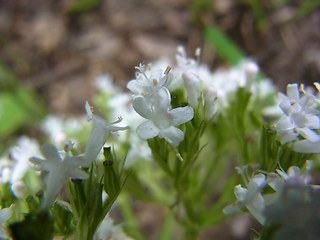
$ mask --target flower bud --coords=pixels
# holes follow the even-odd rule
[[[209,85],[205,87],[203,91],[204,102],[206,119],[208,120],[212,118],[216,113],[218,109],[217,108],[217,104],[216,102],[218,98],[217,96],[217,92],[215,88],[215,87]]]
[[[189,103],[193,108],[196,108],[198,105],[199,94],[200,86],[200,81],[199,76],[192,71],[191,70],[187,70],[189,71],[184,72],[182,76],[185,86],[187,90]]]
[[[245,69],[246,85],[245,87],[249,92],[256,76],[259,71],[259,69],[258,65],[254,62],[250,62],[246,64]]]
[[[27,195],[27,190],[24,182],[20,180],[18,180],[11,185],[11,190],[14,195],[18,198],[24,199]]]

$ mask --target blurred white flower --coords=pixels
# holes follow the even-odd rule
[[[145,97],[149,97],[151,101],[152,99],[153,94],[157,92],[160,88],[168,86],[172,80],[172,75],[170,72],[170,68],[168,67],[163,74],[161,69],[155,70],[148,69],[148,71],[146,66],[140,64],[140,66],[135,68],[139,71],[136,72],[136,79],[134,79],[128,82],[127,87],[127,88],[137,96],[140,95]]]
[[[244,205],[250,213],[262,224],[264,224],[265,218],[263,212],[265,208],[265,201],[261,193],[262,189],[266,186],[266,180],[265,175],[261,174],[256,174],[249,182],[247,188],[244,188],[240,185],[235,186],[234,190],[237,200],[235,204],[225,207],[223,211],[226,214],[230,214],[240,210]]]
[[[277,173],[272,173],[268,174],[268,176],[267,181],[269,186],[277,192],[281,191],[285,183],[289,184],[291,186],[306,186],[310,184],[311,178],[310,172],[312,165],[312,161],[307,161],[306,163],[306,167],[305,171],[302,171],[299,167],[295,166],[291,166],[287,171],[287,173],[281,170],[277,169]]]
[[[217,91],[214,86],[208,85],[203,90],[203,95],[205,110],[206,120],[210,119],[216,114],[218,110],[217,101]]]
[[[4,223],[10,218],[12,214],[12,210],[9,208],[5,208],[0,210],[0,239],[7,240],[5,239],[9,239],[9,238],[8,234],[6,230],[3,226]]]
[[[288,84],[287,89],[287,96],[280,94],[282,100],[279,106],[283,113],[282,117],[276,124],[276,128],[280,136],[280,140],[283,144],[295,140],[299,135],[303,136],[305,140],[312,143],[320,141],[320,137],[318,133],[313,130],[320,128],[320,120],[318,115],[316,115],[317,110],[313,107],[316,103],[315,98],[312,94],[305,93],[301,98],[298,84]]]
[[[46,192],[42,204],[42,209],[48,209],[52,205],[54,201],[56,196],[62,188],[65,183],[69,178],[78,179],[84,179],[88,177],[86,173],[78,169],[80,165],[82,165],[84,160],[82,155],[72,156],[70,152],[73,144],[69,143],[66,148],[66,152],[62,155],[66,155],[63,158],[55,146],[50,144],[43,145],[41,148],[41,151],[46,160],[42,159],[38,157],[34,157],[30,158],[30,162],[36,165],[37,169],[48,173],[46,181]]]
[[[111,240],[109,239],[116,240],[129,240],[132,239],[128,237],[124,232],[121,225],[117,224],[118,225],[115,224],[113,219],[108,215],[106,215],[106,216],[103,221],[102,221],[100,226],[94,236],[94,240]]]
[[[38,142],[34,139],[29,138],[26,136],[21,136],[17,141],[17,145],[10,150],[10,154],[11,158],[15,161],[15,163],[12,169],[12,173],[10,181],[13,183],[17,181],[22,179],[27,171],[31,166],[30,161],[29,163],[29,158],[36,155],[39,155],[40,151],[39,150],[39,146]]]
[[[128,127],[123,127],[113,126],[114,124],[119,123],[123,120],[120,118],[116,121],[112,123],[106,123],[108,122],[96,114],[95,116],[92,112],[90,105],[86,101],[85,107],[87,112],[88,118],[88,120],[93,122],[93,125],[85,148],[84,159],[82,166],[87,167],[89,167],[92,162],[95,161],[102,148],[106,141],[107,136],[111,133],[115,133],[115,132],[128,129]]]
[[[199,76],[190,70],[188,70],[182,74],[182,77],[184,81],[184,84],[187,90],[188,96],[188,101],[190,105],[194,108],[197,108],[198,106],[199,99],[200,93],[200,80]]]

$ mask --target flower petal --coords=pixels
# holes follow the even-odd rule
[[[311,115],[307,117],[308,122],[306,126],[307,127],[311,128],[312,129],[319,129],[320,127],[320,121],[319,116],[315,115]]]
[[[180,142],[184,139],[184,132],[179,129],[172,126],[164,130],[161,130],[159,136],[165,138],[166,140],[167,141],[174,146],[178,146]]]
[[[159,133],[159,129],[154,125],[152,121],[147,121],[138,126],[136,130],[137,134],[143,139],[149,139],[154,137],[158,135]]]
[[[289,98],[289,99],[297,101],[300,99],[300,96],[298,84],[288,84],[287,87],[287,95]]]
[[[134,97],[133,103],[133,107],[136,112],[141,116],[147,119],[151,119],[152,115],[152,112],[151,105],[147,103],[146,99],[143,97],[139,96],[135,98]]]
[[[141,94],[142,90],[141,86],[137,80],[132,80],[127,83],[127,88],[135,94]]]
[[[54,145],[50,144],[46,144],[41,147],[41,151],[42,153],[48,161],[56,162],[60,162],[62,160],[59,154],[57,149]]]
[[[105,143],[107,136],[109,132],[105,130],[105,126],[106,124],[104,120],[96,116],[95,116],[93,120],[93,126],[90,133],[89,138],[86,145],[84,156],[85,162],[83,166],[86,167],[90,166],[90,165],[97,157],[102,147]]]
[[[173,126],[177,126],[187,122],[188,121],[190,121],[194,116],[194,111],[192,107],[188,106],[184,107],[182,107],[173,109],[169,111],[169,112],[173,119]]]
[[[320,136],[314,131],[309,128],[296,128],[296,131],[302,135],[304,137],[311,142],[315,142],[320,141]]]
[[[314,142],[313,142],[306,140],[301,140],[303,141],[299,141],[295,143],[294,143],[293,147],[294,151],[302,153],[320,153],[320,141]]]

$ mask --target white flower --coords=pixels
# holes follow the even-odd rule
[[[46,160],[36,157],[30,158],[30,161],[37,166],[38,169],[44,172],[47,172],[48,174],[46,181],[46,191],[42,205],[42,209],[47,209],[51,206],[54,201],[56,196],[59,192],[63,186],[66,181],[70,178],[77,179],[83,179],[87,178],[87,174],[77,168],[83,163],[83,156],[72,156],[70,153],[71,143],[67,146],[64,158],[63,160],[61,156],[56,147],[50,144],[47,144],[41,147],[41,151]]]
[[[217,101],[217,91],[214,86],[209,85],[205,87],[203,91],[203,95],[205,110],[206,120],[210,119],[216,114],[218,110]]]
[[[264,174],[257,174],[250,180],[247,189],[242,187],[241,185],[237,185],[234,190],[237,200],[237,202],[233,205],[228,206],[223,210],[225,214],[230,214],[241,209],[242,206],[245,206],[252,215],[262,224],[264,224],[265,218],[263,212],[265,208],[265,200],[261,194],[261,190],[266,186],[266,180]]]
[[[5,229],[3,226],[3,222],[4,223],[11,217],[12,213],[11,209],[9,208],[5,208],[0,210],[0,239],[9,239],[9,238]]]
[[[198,104],[199,97],[200,93],[200,79],[198,75],[192,71],[190,70],[188,70],[182,74],[182,77],[184,81],[184,84],[187,90],[189,103],[193,108],[197,108]]]
[[[277,169],[277,174],[275,173],[270,173],[268,176],[267,181],[269,186],[277,192],[280,192],[285,182],[289,183],[290,185],[299,186],[309,185],[310,180],[311,178],[310,173],[312,162],[313,161],[307,161],[306,167],[306,171],[302,172],[300,168],[296,166],[292,166],[288,169],[287,173],[281,170]]]
[[[168,87],[169,91],[174,90],[181,86],[183,82],[183,73],[190,70],[196,73],[197,71],[199,59],[188,58],[184,47],[182,46],[178,46],[177,49],[176,59],[177,65],[173,70],[174,77]],[[197,58],[201,57],[200,56],[200,49],[196,49],[195,54]]]
[[[165,70],[164,74],[163,74],[161,69],[155,70],[147,70],[145,66],[140,64],[140,66],[135,68],[139,71],[136,74],[136,79],[134,79],[128,82],[127,87],[128,89],[136,95],[141,95],[146,97],[150,96],[152,99],[152,95],[160,89],[160,88],[168,86],[172,80],[172,75],[173,74],[169,73],[170,69],[169,67]]]
[[[316,142],[320,141],[320,136],[313,129],[320,129],[320,121],[319,116],[315,114],[318,111],[313,107],[316,103],[315,98],[313,95],[307,93],[300,97],[300,92],[297,84],[288,84],[287,89],[287,96],[281,94],[280,96],[282,100],[279,106],[281,109],[284,115],[276,124],[276,127],[280,136],[280,140],[283,144],[294,140],[300,135],[310,142]]]
[[[30,167],[31,165],[29,161],[28,161],[30,157],[37,155],[39,155],[39,146],[37,141],[33,139],[31,139],[25,136],[21,136],[17,141],[17,146],[13,147],[11,151],[11,156],[14,161],[15,159],[15,165],[13,166],[12,173],[10,181],[13,183],[23,178],[25,174]]]
[[[245,77],[246,79],[245,86],[248,91],[250,91],[255,79],[255,78],[259,71],[259,67],[258,66],[255,62],[251,61],[245,64]]]
[[[99,227],[94,236],[94,240],[107,240],[111,239],[118,240],[131,240],[124,232],[121,225],[119,224],[115,224],[113,219],[108,215],[106,215],[106,216]]]
[[[304,153],[320,153],[320,140],[314,142],[307,140],[300,140],[302,141],[298,141],[293,144],[293,150],[297,152]]]
[[[93,114],[90,106],[87,101],[85,107],[87,112],[88,118],[89,121],[93,120],[93,126],[90,133],[89,138],[86,145],[84,156],[84,161],[82,166],[87,167],[91,166],[90,165],[97,157],[106,141],[106,139],[109,133],[113,133],[117,131],[124,130],[128,129],[128,127],[122,127],[114,126],[112,125],[122,121],[122,118],[120,118],[116,121],[112,123],[108,123],[102,118],[98,116]]]
[[[133,107],[138,114],[147,119],[150,120],[138,126],[137,133],[141,138],[145,139],[149,139],[158,136],[165,139],[174,146],[178,146],[184,137],[184,133],[179,129],[175,127],[184,123],[191,120],[194,116],[194,112],[192,108],[188,106],[184,107],[177,108],[170,110],[170,105],[171,99],[170,94],[166,88],[161,88],[154,97],[154,104],[150,104],[146,98],[139,96],[133,99]]]

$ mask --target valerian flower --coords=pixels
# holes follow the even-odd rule
[[[11,209],[9,208],[5,208],[0,210],[0,239],[9,239],[8,235],[5,228],[3,227],[3,223],[4,223],[11,217],[12,213]]]
[[[310,172],[312,165],[312,161],[307,161],[306,164],[304,171],[298,167],[296,166],[292,166],[285,172],[282,170],[276,169],[277,173],[270,173],[268,176],[267,181],[269,186],[277,192],[281,191],[285,183],[286,183],[292,186],[305,186],[310,185],[311,176]],[[319,187],[315,185],[311,185],[312,187],[317,188]]]
[[[217,91],[214,86],[208,85],[203,89],[203,97],[205,109],[205,116],[207,120],[211,119],[217,112],[218,110],[217,101],[218,97],[217,95]]]
[[[241,208],[245,206],[250,213],[262,224],[264,224],[265,218],[263,212],[265,208],[265,201],[261,193],[262,189],[266,186],[266,182],[265,175],[261,174],[256,174],[249,182],[247,188],[244,188],[240,185],[235,186],[234,190],[237,200],[235,204],[228,206],[223,210],[225,214],[230,214],[241,210]]]
[[[172,109],[170,111],[170,105],[171,99],[169,91],[165,88],[160,88],[155,96],[153,105],[145,98],[141,96],[134,98],[133,103],[133,107],[138,114],[145,118],[150,120],[139,125],[137,129],[137,133],[141,138],[145,139],[149,139],[158,136],[165,139],[174,146],[178,146],[180,142],[184,139],[184,133],[179,129],[175,127],[180,125],[189,121],[194,117],[194,113],[193,108],[189,106]]]
[[[197,108],[200,94],[200,79],[198,75],[192,71],[191,70],[187,70],[189,71],[184,72],[182,76],[183,80],[184,80],[184,84],[187,90],[188,96],[188,101],[190,105],[194,108]]]
[[[140,64],[140,66],[135,68],[139,71],[136,72],[136,79],[134,79],[128,82],[127,87],[128,89],[136,95],[141,95],[145,97],[151,96],[150,97],[152,100],[152,95],[160,89],[160,88],[168,86],[172,80],[172,75],[170,72],[170,67],[168,67],[163,74],[161,69],[155,70],[147,70],[147,66]]]
[[[120,118],[116,121],[112,123],[109,123],[101,117],[92,113],[91,106],[90,106],[87,101],[85,107],[87,112],[88,120],[93,122],[93,126],[90,133],[89,138],[86,145],[84,156],[84,161],[82,166],[87,167],[91,166],[90,165],[97,157],[106,141],[106,139],[109,134],[110,133],[114,133],[121,130],[125,130],[129,128],[127,127],[128,126],[124,127],[113,126],[113,124],[119,123],[123,120]]]
[[[31,165],[28,159],[33,156],[39,154],[39,146],[36,140],[32,139],[29,138],[25,136],[21,136],[18,140],[17,142],[17,146],[16,146],[12,148],[10,153],[11,157],[15,162],[14,166],[13,166],[11,178],[11,183],[13,183],[17,181],[22,179],[27,171],[30,167]]]
[[[69,143],[66,148],[65,156],[63,158],[58,151],[56,147],[50,144],[43,145],[41,148],[41,151],[46,160],[42,159],[38,157],[34,157],[30,158],[31,162],[36,165],[37,169],[47,173],[46,184],[46,192],[42,204],[42,209],[48,209],[53,203],[57,194],[59,193],[62,188],[64,184],[69,178],[76,179],[84,179],[88,177],[86,173],[78,169],[80,165],[82,165],[84,160],[82,155],[72,156],[70,152],[73,144]]]
[[[317,110],[314,106],[316,105],[316,97],[309,93],[305,93],[301,98],[298,84],[288,84],[287,89],[287,96],[281,94],[280,96],[282,100],[279,106],[284,114],[282,118],[276,123],[276,128],[280,136],[280,140],[283,144],[297,139],[297,137],[301,135],[305,140],[302,145],[306,145],[306,141],[311,143],[320,142],[320,136],[314,129],[320,129],[320,121]]]

